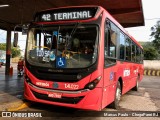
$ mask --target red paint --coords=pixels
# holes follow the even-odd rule
[[[32,101],[38,102],[55,105],[70,107],[82,109],[100,110],[102,109],[111,103],[114,99],[117,82],[118,80],[122,79],[122,94],[126,93],[128,91],[136,85],[136,79],[139,74],[140,76],[140,81],[142,80],[143,74],[143,64],[139,64],[130,62],[123,61],[123,62],[117,60],[116,64],[113,66],[109,66],[111,67],[104,68],[104,26],[106,18],[108,18],[120,28],[123,32],[129,36],[128,34],[116,20],[106,11],[101,7],[99,7],[99,11],[96,15],[96,17],[91,19],[85,20],[66,21],[54,22],[40,22],[35,24],[62,24],[79,22],[84,23],[88,23],[96,21],[99,17],[103,17],[102,18],[100,26],[100,42],[98,47],[99,51],[97,69],[93,72],[77,82],[72,83],[68,82],[56,82],[55,84],[54,80],[50,81],[45,80],[41,80],[37,78],[25,67],[25,75],[29,78],[31,83],[37,87],[33,87],[33,86],[28,84],[25,79],[24,85],[25,85],[24,95],[26,99],[28,99]],[[83,97],[80,101],[74,104],[72,103],[55,102],[47,100],[40,99],[35,96],[34,93],[35,92],[38,94],[44,95],[48,96],[48,94],[52,94],[48,97],[53,98],[61,99],[66,98],[73,98]],[[98,78],[100,76],[101,76],[101,78],[99,82],[93,90],[86,91],[81,93],[76,93],[74,92],[76,91],[84,90],[86,88],[84,88],[88,83],[92,82]],[[141,47],[135,40],[131,37],[135,43]],[[124,73],[125,69],[127,73],[125,76]],[[72,86],[77,86],[78,84],[78,88],[74,89],[75,87]],[[51,91],[49,90],[56,90],[55,92]],[[53,85],[57,85],[58,83],[58,87],[57,87]],[[67,94],[66,91],[69,91]],[[75,93],[70,93],[69,92],[73,92]]]

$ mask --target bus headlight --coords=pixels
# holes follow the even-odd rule
[[[86,85],[85,88],[88,89],[93,90],[99,82],[101,78],[101,76],[100,76],[94,80]]]

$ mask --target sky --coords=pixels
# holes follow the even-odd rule
[[[158,20],[160,20],[160,13],[159,15],[160,7],[160,0],[142,0],[143,8],[145,22],[145,26],[137,27],[128,28],[126,29],[129,33],[130,34],[138,41],[152,41],[152,39],[150,35],[151,33],[151,27],[155,25]]]
[[[158,20],[160,20],[160,13],[159,15],[160,7],[160,0],[142,0],[144,16],[145,22],[145,26],[135,27],[130,28],[126,28],[126,29],[129,33],[130,34],[138,41],[152,41],[152,39],[150,35],[151,33],[151,27],[155,25]],[[20,46],[21,50],[24,50],[25,48],[26,39],[26,35],[24,35],[22,36],[20,32],[19,37],[18,45]],[[0,30],[0,43],[4,43],[6,40],[6,31],[4,31]],[[12,34],[12,40],[13,38],[13,32]]]

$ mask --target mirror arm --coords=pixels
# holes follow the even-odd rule
[[[13,46],[16,47],[17,47],[18,41],[18,32],[16,32],[16,28],[21,26],[20,23],[18,26],[17,24],[14,28],[14,35]]]

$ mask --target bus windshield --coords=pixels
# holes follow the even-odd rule
[[[51,68],[85,68],[90,66],[95,63],[97,59],[98,43],[98,26],[96,25],[88,25],[77,24],[73,25],[68,25],[52,26],[48,26],[40,25],[32,27],[29,29],[27,45],[27,52],[26,56],[27,60],[31,65],[44,67]]]

